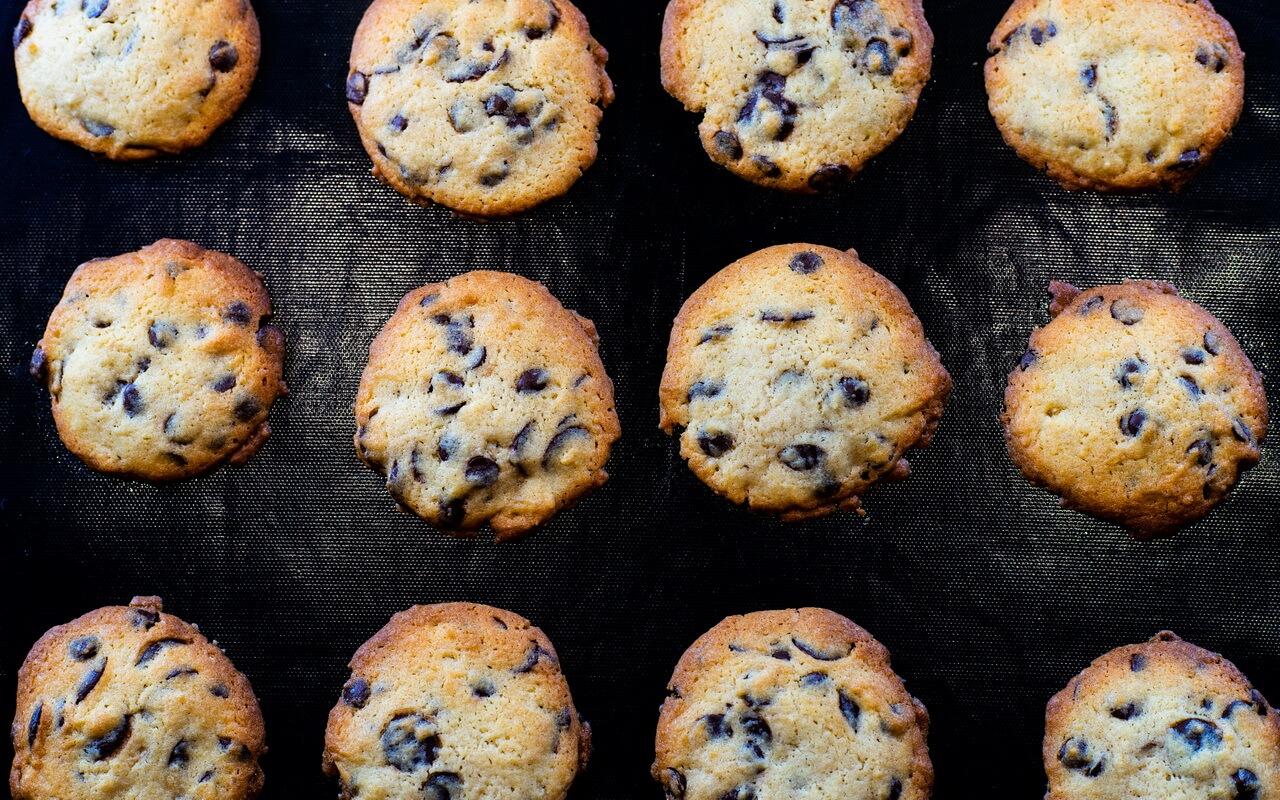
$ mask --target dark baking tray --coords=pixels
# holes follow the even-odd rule
[[[1277,398],[1280,289],[1280,6],[1270,0],[1221,0],[1248,54],[1246,112],[1216,162],[1180,196],[1066,194],[1007,150],[986,112],[981,73],[985,42],[1006,4],[931,0],[926,10],[937,36],[933,75],[912,125],[844,192],[801,198],[754,188],[709,163],[695,138],[696,120],[660,89],[657,54],[663,3],[581,0],[596,35],[609,50],[619,99],[605,114],[598,162],[566,197],[509,221],[478,222],[411,205],[372,178],[343,100],[345,63],[364,0],[256,0],[265,42],[261,74],[243,110],[202,149],[181,157],[118,165],[96,159],[37,131],[19,103],[10,58],[0,58],[0,388],[0,509],[5,613],[0,616],[0,717],[11,718],[16,667],[43,630],[97,606],[152,592],[218,640],[258,690],[267,722],[266,798],[333,796],[318,769],[326,714],[339,693],[349,655],[395,611],[414,603],[468,598],[528,615],[557,644],[580,711],[595,724],[595,756],[574,798],[660,798],[647,773],[658,706],[675,660],[695,637],[728,613],[804,605],[828,606],[863,624],[891,649],[896,667],[931,711],[938,797],[1038,797],[1044,788],[1038,750],[1046,698],[1098,653],[1167,628],[1232,658],[1272,699],[1280,701],[1280,543],[1276,509],[1280,464],[1275,441],[1221,509],[1172,538],[1147,543],[1068,510],[1025,482],[1007,460],[997,419],[1007,372],[1045,316],[1045,284],[1055,278],[1087,285],[1134,277],[1170,279],[1234,330]],[[762,246],[797,240],[853,248],[906,292],[957,384],[933,446],[912,458],[912,478],[868,493],[866,520],[847,513],[789,526],[730,506],[693,479],[657,427],[656,393],[670,323],[682,300],[715,270]],[[448,539],[396,508],[377,477],[354,458],[350,406],[369,342],[406,290],[475,267],[506,269],[544,282],[564,303],[597,321],[625,432],[610,463],[611,482],[532,536],[512,544]],[[127,482],[90,473],[59,444],[44,393],[26,377],[26,360],[72,268],[86,259],[135,249],[167,236],[230,252],[264,273],[288,343],[286,376],[293,393],[272,411],[273,437],[246,465],[167,487]],[[21,3],[4,0],[4,26],[15,23]]]

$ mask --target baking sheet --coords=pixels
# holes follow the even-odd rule
[[[20,107],[10,58],[0,58],[0,389],[0,589],[8,601],[0,622],[0,717],[11,718],[16,667],[43,630],[97,606],[153,593],[222,644],[259,693],[267,723],[266,798],[333,796],[319,770],[325,715],[337,698],[349,655],[395,611],[414,603],[468,598],[528,615],[557,645],[580,712],[595,723],[595,755],[573,798],[660,798],[647,773],[663,686],[684,647],[726,614],[766,608],[823,605],[852,617],[890,647],[896,668],[931,711],[938,797],[1039,797],[1044,786],[1038,751],[1045,700],[1097,654],[1165,628],[1232,658],[1272,700],[1280,700],[1280,605],[1277,436],[1225,505],[1175,538],[1146,543],[1068,510],[1025,482],[1006,458],[997,417],[1005,379],[1033,327],[1046,320],[1044,288],[1051,278],[1089,285],[1132,277],[1170,279],[1234,330],[1277,398],[1280,289],[1280,6],[1269,0],[1221,0],[1248,54],[1246,112],[1215,163],[1180,196],[1066,194],[1005,148],[985,109],[980,63],[1004,2],[928,0],[927,13],[937,36],[933,79],[907,132],[842,193],[798,198],[750,186],[708,162],[695,137],[696,120],[662,92],[657,75],[662,2],[580,1],[606,48],[619,99],[605,114],[599,161],[566,197],[511,220],[482,223],[411,205],[372,178],[342,97],[349,41],[365,5],[359,0],[256,0],[265,46],[258,82],[242,110],[206,147],[181,157],[112,165],[41,134]],[[670,323],[682,300],[718,268],[760,247],[796,240],[853,248],[906,292],[957,384],[933,446],[912,457],[913,477],[868,493],[866,520],[847,514],[788,526],[732,507],[700,485],[657,428],[656,392]],[[448,539],[395,507],[379,479],[354,458],[350,407],[368,344],[406,290],[472,268],[506,269],[544,282],[564,303],[597,321],[624,428],[607,485],[533,535],[513,544]],[[272,410],[273,438],[244,466],[168,487],[134,484],[88,472],[58,442],[44,393],[26,377],[26,360],[71,270],[83,260],[132,250],[162,237],[186,238],[234,254],[265,275],[287,343],[286,377],[293,393]],[[22,4],[3,0],[5,26],[15,23]]]

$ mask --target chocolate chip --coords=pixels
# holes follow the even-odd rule
[[[869,401],[870,393],[869,383],[859,378],[853,377],[841,377],[838,385],[847,405],[854,408],[860,407]]]
[[[234,69],[238,62],[238,51],[235,45],[220,39],[211,46],[208,57],[210,65],[215,71],[226,73]]]
[[[1135,653],[1130,656],[1130,668],[1132,672],[1138,672],[1146,668],[1147,661],[1146,657],[1139,653]]]
[[[1192,442],[1187,449],[1186,453],[1196,453],[1195,463],[1200,466],[1205,466],[1211,463],[1213,458],[1213,444],[1211,440],[1202,438]]]
[[[480,680],[473,685],[472,690],[473,697],[482,698],[486,698],[495,694],[496,689],[493,683],[488,680]]]
[[[135,627],[149,629],[160,621],[160,616],[159,612],[148,608],[135,608],[131,610],[131,624]]]
[[[793,256],[789,264],[789,268],[794,272],[801,274],[811,274],[818,270],[824,263],[823,258],[815,252],[811,251],[803,251]]]
[[[744,746],[755,758],[760,759],[764,758],[765,751],[771,746],[772,738],[772,732],[770,727],[763,717],[755,713],[746,713],[740,719],[745,738]]]
[[[28,372],[31,377],[39,381],[43,381],[47,378],[48,370],[48,363],[46,354],[42,347],[37,346],[34,350],[31,357],[28,368]]]
[[[479,181],[483,186],[490,187],[498,186],[510,173],[510,167],[508,162],[504,160],[500,165],[491,169],[480,176]]]
[[[741,144],[737,136],[733,132],[720,130],[716,132],[713,137],[713,144],[716,150],[722,155],[730,160],[736,161],[742,157],[743,151]]]
[[[179,667],[171,669],[166,675],[165,678],[166,681],[181,677],[198,674],[198,670],[190,667]]]
[[[714,458],[719,458],[735,447],[733,439],[730,435],[724,433],[710,434],[704,434],[698,436],[697,441],[703,452],[708,456]]]
[[[180,739],[172,748],[168,757],[167,766],[171,768],[184,768],[188,765],[189,759],[189,747],[186,740]]]
[[[1255,442],[1253,433],[1250,427],[1240,418],[1238,417],[1233,420],[1232,429],[1233,436],[1238,440],[1252,446]]]
[[[474,456],[467,461],[464,474],[467,481],[482,487],[487,487],[497,482],[500,472],[499,465],[493,460],[483,456]]]
[[[756,155],[751,158],[752,164],[764,177],[775,178],[781,177],[782,173],[781,169],[777,164],[767,157],[762,155]]]
[[[538,643],[534,643],[530,648],[521,664],[512,669],[513,674],[525,674],[531,672],[540,660],[544,659],[553,664],[558,662],[551,653],[541,647]]]
[[[371,694],[371,689],[366,680],[360,677],[353,677],[344,685],[342,693],[342,702],[357,709],[363,708],[367,703]]]
[[[1088,742],[1082,738],[1074,737],[1064,742],[1058,753],[1058,760],[1068,769],[1081,772],[1088,777],[1097,777],[1105,770],[1105,757],[1099,758],[1095,761],[1091,754]]]
[[[408,119],[398,112],[397,114],[390,119],[388,123],[388,126],[395,131],[402,132],[407,129],[408,123]]]
[[[346,84],[346,97],[349,102],[356,105],[362,105],[365,101],[369,87],[369,80],[366,74],[355,70],[348,78]]]
[[[125,715],[117,725],[102,736],[91,740],[83,749],[84,756],[93,762],[101,761],[114,755],[129,737],[131,730],[131,717]]]
[[[1232,800],[1258,800],[1261,790],[1261,783],[1256,774],[1249,769],[1241,768],[1231,775],[1235,793]]]
[[[777,648],[772,651],[770,655],[775,659],[789,661],[791,660],[791,652],[785,648]]]
[[[214,770],[207,770],[199,777],[198,782],[203,783],[210,781],[214,775]]]
[[[1183,151],[1174,163],[1168,167],[1173,170],[1188,170],[1197,166],[1201,159],[1201,153],[1199,149],[1195,148],[1191,148]]]
[[[667,800],[684,800],[686,791],[686,780],[684,775],[679,770],[672,768],[668,768],[663,772],[662,779],[663,787]]]
[[[126,415],[131,418],[139,415],[144,409],[144,404],[138,389],[133,383],[128,383],[121,388],[122,403],[122,407]]]
[[[570,426],[562,429],[552,436],[545,449],[541,462],[544,469],[549,467],[562,451],[572,440],[580,438],[590,438],[587,430],[580,426]]]
[[[792,641],[795,646],[804,653],[814,659],[824,661],[834,661],[846,657],[850,651],[841,652],[837,651],[824,651],[799,638],[793,637]]]
[[[242,301],[233,301],[223,313],[223,319],[234,324],[247,325],[252,321],[252,312],[248,305]]]
[[[784,95],[787,77],[772,71],[765,71],[758,76],[737,116],[737,121],[741,124],[752,124],[757,123],[761,104],[766,103],[774,108],[781,118],[781,123],[771,137],[776,141],[784,141],[794,129],[797,105]]]
[[[698,398],[713,398],[717,396],[721,393],[723,386],[717,382],[706,380],[701,380],[694,383],[689,389],[687,395],[687,400],[691,401]]]
[[[515,383],[515,388],[518,393],[531,393],[541,391],[546,388],[550,377],[546,370],[539,368],[532,368],[525,371],[519,375]]]
[[[463,401],[453,404],[435,409],[435,413],[440,416],[452,416],[457,414],[467,403],[467,401]]]
[[[841,690],[838,690],[838,701],[840,712],[853,731],[857,732],[859,727],[861,711],[859,704]]]
[[[1128,720],[1141,715],[1141,708],[1134,703],[1130,702],[1123,705],[1111,709],[1110,714],[1112,717],[1120,720]]]
[[[1228,56],[1226,50],[1219,44],[1215,43],[1210,47],[1202,46],[1197,48],[1194,58],[1196,62],[1215,72],[1222,72],[1228,62]]]
[[[436,772],[429,775],[427,780],[423,787],[423,800],[456,800],[461,797],[461,792],[463,780],[457,773],[449,772]]]
[[[151,643],[141,652],[134,666],[141,666],[146,664],[155,658],[162,650],[172,647],[190,644],[190,642],[186,640],[175,638],[164,638]]]
[[[712,739],[729,738],[733,736],[733,727],[727,722],[724,714],[707,714],[702,719],[707,729],[708,736]]]
[[[459,387],[465,385],[465,380],[456,373],[449,370],[441,370],[436,373],[435,377],[447,384],[452,386]]]
[[[1091,90],[1096,86],[1098,78],[1097,73],[1097,64],[1091,62],[1081,69],[1080,74],[1080,79],[1086,90]]]
[[[1204,363],[1207,357],[1205,351],[1199,348],[1193,347],[1185,347],[1180,350],[1180,355],[1185,363],[1192,365],[1200,365]]]
[[[1196,381],[1192,377],[1184,375],[1180,375],[1177,379],[1192,399],[1198,399],[1203,396],[1203,391]]]
[[[68,646],[68,651],[71,657],[78,661],[85,661],[97,655],[100,647],[100,640],[95,636],[82,636],[71,641]]]
[[[1221,715],[1221,719],[1230,719],[1237,709],[1250,708],[1254,705],[1251,701],[1237,699],[1230,702],[1224,709]]]
[[[530,421],[525,424],[515,436],[509,446],[510,451],[515,455],[519,455],[527,444],[534,428],[534,422]]]
[[[1119,425],[1121,431],[1126,435],[1132,437],[1138,435],[1142,429],[1147,419],[1146,413],[1141,409],[1136,409],[1121,417]]]
[[[1111,307],[1111,316],[1118,321],[1127,326],[1135,324],[1144,318],[1144,312],[1141,307],[1124,298],[1120,298],[1112,302]]]
[[[1203,338],[1204,349],[1214,356],[1219,355],[1222,345],[1222,341],[1220,337],[1212,331],[1207,331]]]
[[[778,452],[778,458],[784,465],[793,470],[800,471],[807,471],[812,470],[819,466],[826,458],[826,451],[819,446],[807,443],[801,443],[785,447]]]
[[[1187,718],[1172,725],[1171,729],[1178,738],[1184,742],[1195,753],[1205,748],[1216,749],[1221,746],[1223,736],[1220,730],[1214,723],[1197,718]]]
[[[733,331],[733,327],[728,325],[718,325],[704,331],[697,344],[705,343],[709,341],[723,339]]]
[[[825,672],[816,671],[803,675],[800,679],[801,686],[812,687],[820,685],[828,681],[829,677]]]
[[[158,321],[151,324],[148,329],[148,340],[151,345],[158,349],[164,349],[174,342],[178,336],[178,331],[176,326],[170,322]]]
[[[98,121],[81,118],[80,123],[83,129],[91,135],[100,138],[110,136],[116,131],[112,125]]]
[[[12,43],[14,50],[18,47],[22,41],[26,39],[32,31],[33,27],[29,18],[23,15],[20,19],[15,28],[12,35]]]
[[[81,8],[88,18],[92,19],[100,17],[105,11],[109,4],[109,0],[81,0]]]
[[[255,396],[247,395],[238,401],[233,411],[235,418],[242,422],[251,422],[262,410],[262,405]]]
[[[1103,107],[1102,109],[1105,131],[1105,139],[1109,141],[1113,138],[1118,129],[1118,112],[1114,105],[1107,98],[1099,97]]]
[[[771,14],[774,21],[780,24],[784,22],[784,14],[781,0],[775,0],[772,6]]]
[[[1079,315],[1086,315],[1101,307],[1104,301],[1102,297],[1096,295],[1089,298],[1082,303],[1078,310]]]
[[[214,382],[211,387],[215,392],[224,393],[235,387],[237,380],[235,375],[228,374],[221,377]]]
[[[1056,25],[1051,22],[1042,22],[1032,25],[1029,31],[1029,37],[1034,45],[1041,46],[1046,40],[1054,37],[1057,33]]]
[[[438,509],[440,525],[447,528],[456,528],[462,525],[465,519],[465,498],[456,498],[449,500],[441,500]]]
[[[896,70],[896,60],[890,53],[888,43],[882,38],[873,38],[867,44],[859,60],[862,67],[871,73],[886,76],[890,75]]]
[[[851,168],[842,164],[827,164],[822,166],[811,175],[808,181],[809,186],[816,191],[827,191],[847,182],[853,178],[853,172]]]
[[[1136,374],[1141,374],[1146,372],[1148,367],[1147,362],[1140,358],[1134,357],[1127,359],[1121,363],[1114,373],[1115,378],[1121,387],[1125,389],[1132,389],[1132,376]]]
[[[434,721],[416,713],[407,713],[395,716],[386,725],[380,737],[380,742],[385,759],[388,764],[403,772],[412,772],[429,766],[437,757],[440,746],[440,740],[436,732]]]
[[[34,708],[28,722],[27,729],[27,742],[29,748],[33,746],[38,734],[43,710],[43,701],[39,700]]]

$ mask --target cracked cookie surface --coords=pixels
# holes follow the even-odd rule
[[[668,696],[661,709],[652,774],[672,800],[926,800],[932,790],[933,772],[926,744],[929,718],[924,705],[908,694],[901,679],[891,669],[888,651],[867,632],[843,616],[824,609],[806,608],[797,610],[765,611],[727,618],[698,639],[682,656],[668,686]]]
[[[385,476],[387,488],[398,503],[440,528],[452,532],[470,531],[488,524],[500,540],[528,531],[608,478],[603,467],[620,432],[610,381],[598,356],[596,330],[590,321],[564,308],[542,285],[513,274],[477,270],[409,292],[373,342],[356,401],[356,449],[361,459]]]
[[[1008,378],[1003,417],[1009,453],[1029,480],[1061,496],[1065,505],[1125,526],[1142,535],[1163,534],[1206,515],[1235,485],[1243,469],[1259,461],[1269,413],[1260,377],[1229,330],[1200,306],[1178,296],[1172,285],[1150,281],[1134,281],[1082,291],[1060,282],[1050,284],[1052,321],[1032,334],[1028,349]]]
[[[409,199],[439,203],[464,214],[490,216],[512,214],[564,193],[595,160],[601,111],[613,100],[613,87],[604,69],[608,53],[591,37],[585,16],[567,0],[375,0],[363,17],[353,43],[346,92],[348,104],[377,175]]]
[[[1234,127],[1243,107],[1244,57],[1231,26],[1204,0],[1016,0],[991,36],[985,75],[990,110],[1006,142],[1024,159],[1069,189],[1122,190],[1181,187],[1206,164]]]
[[[590,727],[578,717],[554,647],[542,631],[512,612],[468,602],[413,607],[392,617],[389,623],[358,650],[350,663],[351,675],[330,715],[325,740],[324,765],[326,773],[339,778],[341,799],[375,797],[384,800],[498,800],[508,798],[563,799],[578,771],[586,764],[590,749]]]
[[[159,597],[137,597],[126,607],[104,607],[50,630],[35,645],[19,670],[17,706],[12,735],[15,754],[9,786],[15,800],[44,800],[51,797],[150,800],[184,797],[193,800],[243,800],[256,796],[264,781],[258,761],[265,749],[262,717],[250,684],[216,645],[210,643],[194,626],[163,612]]]
[[[660,426],[669,433],[679,430],[680,452],[699,479],[734,502],[793,518],[816,516],[841,508],[857,509],[859,495],[878,479],[905,476],[909,470],[904,454],[910,447],[927,445],[940,418],[952,383],[904,295],[889,281],[862,263],[854,252],[804,244],[769,247],[737,261],[713,276],[686,301],[673,325],[660,391]]]
[[[690,111],[703,114],[698,135],[711,159],[743,178],[773,188],[805,192],[826,190],[850,180],[863,165],[897,138],[912,117],[920,93],[930,74],[932,35],[917,0],[674,0],[666,8],[661,53],[663,86]]]
[[[1097,659],[1051,699],[1047,707],[1043,757],[1048,780],[1047,800],[1264,800],[1280,793],[1280,716],[1230,661],[1163,631],[1145,643],[1118,647]]]
[[[262,278],[233,257],[183,241],[163,240],[136,252],[84,263],[71,277],[31,358],[31,374],[48,388],[59,436],[73,453],[95,470],[149,480],[180,479],[205,472],[223,462],[242,463],[269,436],[268,408],[285,389],[282,379],[283,337],[277,328],[262,323],[272,310]]]
[[[181,151],[204,143],[215,129],[232,116],[250,90],[258,66],[260,43],[257,19],[248,0],[30,0],[12,33],[20,95],[34,122],[46,132],[113,159],[128,160]]]

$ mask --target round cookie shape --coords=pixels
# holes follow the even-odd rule
[[[613,86],[604,69],[608,52],[591,37],[585,16],[567,0],[374,0],[364,15],[353,41],[346,91],[347,102],[376,175],[412,201],[439,203],[467,216],[500,216],[513,214],[565,193],[595,160],[602,109],[613,101]]]
[[[1015,0],[991,36],[985,78],[990,110],[1006,142],[1024,159],[1069,189],[1115,190],[1178,189],[1203,168],[1234,127],[1243,107],[1244,57],[1232,28],[1206,0]]]
[[[248,0],[29,0],[12,34],[20,95],[33,121],[51,135],[116,160],[144,159],[162,153],[175,153],[200,145],[237,110],[253,84],[261,51],[258,21]]]
[[[277,328],[262,323],[272,310],[262,278],[233,257],[185,241],[162,240],[139,251],[81,264],[71,277],[31,358],[30,373],[48,388],[59,436],[72,452],[94,470],[154,481],[177,479],[204,473],[223,462],[242,463],[269,437],[268,408],[286,389],[282,380],[283,336]]]
[[[472,603],[446,603],[411,608],[393,616],[386,626],[360,648],[350,662],[351,675],[329,716],[323,762],[326,773],[339,779],[340,798],[377,797],[387,800],[497,800],[514,796],[562,800],[590,753],[590,727],[578,716],[553,646],[542,631],[512,612]]]
[[[905,477],[909,471],[905,450],[930,442],[952,384],[904,295],[889,281],[862,263],[855,252],[805,244],[768,247],[729,265],[707,281],[685,302],[673,326],[660,391],[660,427],[669,433],[679,431],[680,452],[696,475],[717,492],[752,509],[780,513],[784,519],[801,519],[859,507],[859,495],[878,479]]]
[[[1002,419],[1010,455],[1029,480],[1061,496],[1063,504],[1124,526],[1141,536],[1167,533],[1206,514],[1228,494],[1244,469],[1259,461],[1269,413],[1261,379],[1231,332],[1203,308],[1178,296],[1173,285],[1151,281],[1134,281],[1082,291],[1062,282],[1050,283],[1052,321],[1032,334],[1027,351],[1009,376]]]
[[[924,705],[908,694],[901,679],[891,669],[888,651],[866,631],[844,617],[826,609],[804,608],[796,610],[764,611],[726,618],[698,639],[681,657],[668,687],[657,730],[653,775],[673,800],[790,800],[926,800],[932,790],[933,772],[926,744],[929,718]]]
[[[258,760],[265,751],[262,715],[249,682],[197,628],[163,611],[159,597],[137,597],[127,606],[103,607],[48,631],[34,646],[20,669],[12,742],[15,754],[9,785],[14,800],[85,797],[186,798],[193,800],[245,800],[258,794],[264,779]]]
[[[409,292],[372,344],[355,403],[357,453],[364,462],[385,476],[389,493],[404,507],[449,533],[467,533],[488,524],[499,540],[511,539],[538,525],[608,478],[603,467],[620,432],[610,381],[598,356],[596,329],[590,321],[566,309],[540,284],[506,272],[474,271]]]
[[[1221,798],[1225,800],[1263,800],[1280,792],[1280,716],[1234,665],[1221,656],[1186,642],[1165,630],[1145,643],[1118,647],[1097,659],[1051,699],[1047,706],[1043,758],[1048,780],[1047,800],[1154,800],[1158,798]]]
[[[824,191],[845,183],[900,135],[913,115],[921,92],[930,75],[933,37],[918,0],[670,0],[665,13],[661,51],[662,82],[666,90],[689,111],[702,114],[698,135],[711,159],[737,175],[762,186],[798,192]]]

